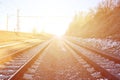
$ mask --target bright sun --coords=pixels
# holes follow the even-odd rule
[[[45,32],[49,33],[60,36],[61,35],[63,35],[66,31],[69,25],[68,26],[69,22],[66,21],[70,20],[64,17],[49,17],[47,18],[46,19],[44,24],[44,28],[43,28]]]
[[[28,31],[30,28],[32,32],[33,27],[34,28],[35,28],[37,32],[44,32],[59,36],[64,35],[64,34],[68,28],[71,21],[72,20],[71,17],[61,16],[43,16],[45,17],[41,17],[40,19],[31,18],[33,19],[27,18],[29,19],[23,18],[22,18],[21,22],[21,26],[25,27],[23,29],[23,31]],[[28,28],[24,26],[29,26],[29,28]]]

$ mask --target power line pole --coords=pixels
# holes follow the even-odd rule
[[[21,31],[20,30],[19,21],[19,12],[20,12],[18,8],[17,11],[17,26],[16,24],[17,28],[17,32]]]

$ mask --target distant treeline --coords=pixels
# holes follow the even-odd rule
[[[85,37],[83,38],[92,37],[98,37],[102,38],[106,37],[110,37],[113,36],[111,37],[117,36],[119,39],[120,35],[120,0],[105,0],[101,1],[97,7],[93,9],[90,9],[88,13],[86,15],[84,12],[80,12],[80,13],[75,15],[74,19],[71,23],[67,32],[66,31],[66,35],[72,36]]]

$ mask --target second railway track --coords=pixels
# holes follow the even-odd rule
[[[88,63],[92,66],[97,70],[104,76],[109,80],[120,80],[120,66],[119,62],[117,63],[116,59],[112,58],[113,57],[110,58],[105,55],[105,56],[100,54],[103,54],[99,52],[98,54],[96,51],[84,47],[79,45],[80,44],[73,44],[76,42],[71,43],[73,42],[66,41],[67,44],[80,56],[85,60],[88,62],[86,63]]]
[[[29,68],[31,64],[32,66],[32,64],[37,58],[42,50],[43,50],[47,47],[49,42],[44,42],[46,43],[43,43],[39,45],[37,45],[31,46],[15,53],[9,55],[2,58],[1,59],[0,64],[1,62],[0,69],[0,80],[23,80],[19,78],[22,78],[23,73],[27,70],[28,66]]]

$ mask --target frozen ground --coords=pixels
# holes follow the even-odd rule
[[[86,39],[74,37],[70,37],[71,39],[76,41],[80,43],[81,44],[91,46],[95,48],[99,49],[103,51],[107,54],[112,55],[110,56],[115,56],[116,58],[120,58],[120,41],[117,41],[109,39],[103,39],[89,38]]]
[[[100,39],[91,38],[87,39],[82,40],[87,44],[91,45],[91,46],[99,49],[106,52],[111,55],[113,55],[119,58],[120,58],[120,41],[116,41],[109,39]]]

